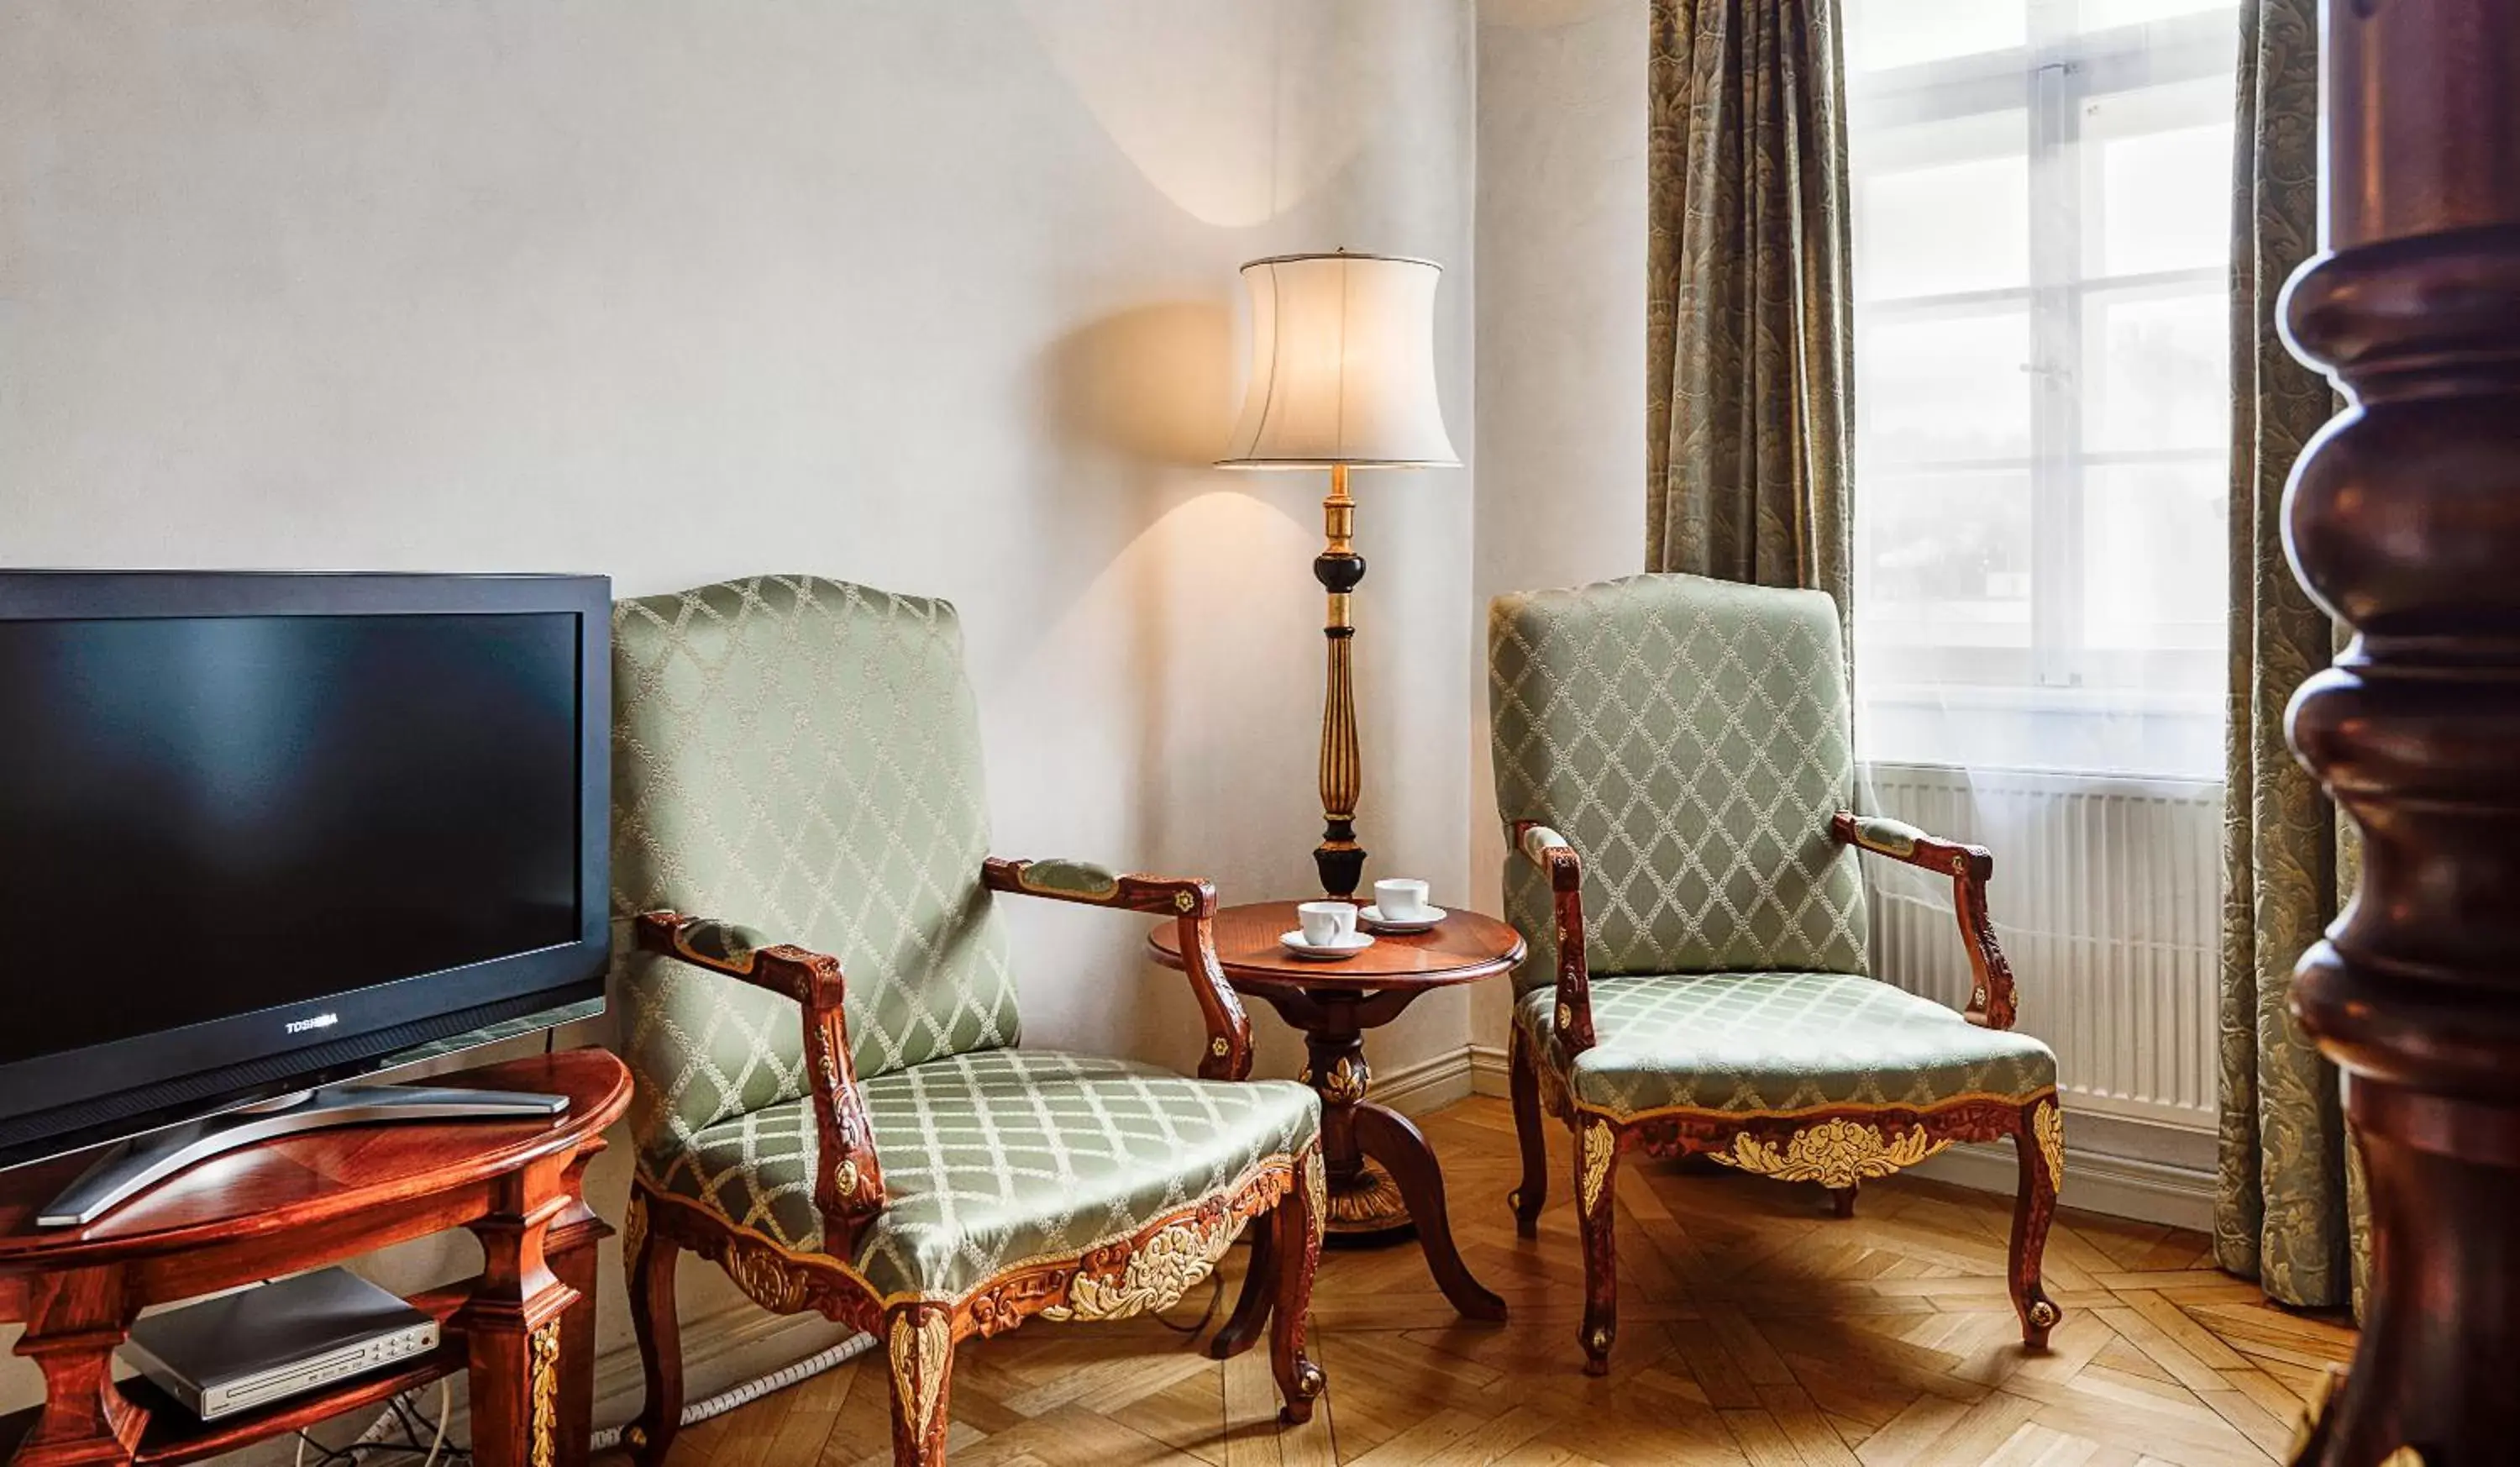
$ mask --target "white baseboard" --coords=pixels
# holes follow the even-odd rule
[[[2212,1172],[2068,1147],[2061,1206],[2126,1218],[2210,1232],[2213,1226],[2215,1176]],[[2009,1195],[2017,1189],[2017,1164],[2009,1143],[1960,1143],[1909,1169],[1912,1173],[1980,1190]]]
[[[696,1402],[803,1360],[858,1333],[814,1314],[777,1315],[745,1300],[682,1323],[686,1402]],[[643,1370],[636,1345],[628,1343],[599,1353],[596,1363],[592,1418],[596,1428],[617,1427],[635,1417],[644,1403]],[[292,1459],[292,1442],[283,1438],[253,1445],[225,1459],[235,1467],[276,1467]],[[469,1403],[459,1376],[447,1424],[449,1441],[469,1441]],[[329,1442],[366,1425],[369,1417],[353,1414],[323,1433]],[[435,1413],[435,1391],[423,1391],[420,1403],[426,1416]]]
[[[859,1332],[813,1314],[778,1315],[744,1300],[681,1326],[687,1401],[699,1401],[739,1384],[764,1376],[821,1352]],[[624,1423],[636,1415],[645,1400],[642,1365],[634,1345],[598,1354],[593,1417],[598,1426]],[[698,1267],[708,1267],[688,1255],[685,1261]]]
[[[2210,1232],[2216,1187],[2213,1137],[2198,1132],[2069,1111],[2069,1131],[2095,1135],[2099,1147],[2069,1147],[2061,1205],[2094,1213]],[[1957,1145],[1910,1169],[1915,1174],[2006,1196],[2017,1190],[2017,1167],[2008,1143]],[[1472,1093],[1497,1097],[1509,1094],[1508,1053],[1504,1046],[1473,1044],[1466,1050]]]
[[[1369,1091],[1375,1102],[1406,1115],[1420,1115],[1474,1094],[1474,1075],[1467,1047],[1391,1070],[1374,1070]]]

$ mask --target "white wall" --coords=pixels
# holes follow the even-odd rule
[[[1478,656],[1470,845],[1474,903],[1496,911],[1504,843],[1488,770],[1483,639],[1487,602],[1503,591],[1574,584],[1642,571],[1644,545],[1645,0],[1481,0],[1478,14],[1477,208],[1477,511],[1471,575]],[[1503,1046],[1509,1015],[1507,988],[1494,984],[1478,989],[1471,1019],[1474,1045]]]
[[[214,0],[19,0],[0,25],[0,564],[593,571],[639,594],[764,569],[805,571],[953,597],[964,608],[986,730],[1000,849],[1217,876],[1232,900],[1303,891],[1319,821],[1313,789],[1321,673],[1318,477],[1213,473],[1234,404],[1239,260],[1340,244],[1444,260],[1437,347],[1455,440],[1489,444],[1471,410],[1473,34],[1469,0],[546,0],[511,6]],[[1467,471],[1361,477],[1363,833],[1379,872],[1427,875],[1440,900],[1493,901],[1467,878],[1477,635],[1463,609],[1491,578]],[[1143,922],[1068,909],[1018,911],[1030,1041],[1189,1061],[1198,1025],[1180,980],[1139,960]],[[1440,996],[1371,1041],[1384,1069],[1460,1049],[1465,1001]],[[1292,1074],[1299,1051],[1264,1010],[1263,1070]],[[0,1409],[30,1398],[32,1370],[0,1365]],[[455,1266],[442,1250],[386,1264],[395,1279]],[[691,1269],[694,1313],[724,1306],[709,1270]],[[1564,491],[1525,457],[1514,495]],[[596,1195],[617,1211],[623,1172],[616,1150]],[[604,1304],[608,1338],[624,1332],[617,1290]]]

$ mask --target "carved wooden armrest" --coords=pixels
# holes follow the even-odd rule
[[[1510,827],[1511,844],[1525,857],[1550,875],[1557,956],[1554,1028],[1562,1059],[1568,1061],[1597,1042],[1589,994],[1589,978],[1581,897],[1582,869],[1580,854],[1566,839],[1547,826],[1531,821],[1516,821]]]
[[[886,1199],[870,1123],[859,1089],[847,1041],[842,972],[837,958],[790,944],[767,942],[759,933],[735,924],[660,910],[642,914],[635,923],[635,941],[641,950],[667,956],[792,999],[804,1010],[803,1033],[819,1140],[815,1199],[824,1218],[826,1251],[842,1258],[853,1257],[859,1231],[883,1209]]]
[[[1253,1058],[1248,1018],[1224,973],[1216,949],[1214,927],[1217,897],[1214,886],[1205,880],[1115,873],[1093,863],[1068,860],[1010,860],[991,856],[984,863],[983,882],[995,891],[1175,918],[1178,925],[1180,952],[1206,1029],[1207,1044],[1196,1073],[1204,1079],[1238,1080],[1248,1077]]]
[[[2013,975],[2000,947],[1987,910],[1986,884],[1993,874],[1994,857],[1988,848],[1937,838],[1894,818],[1839,812],[1832,818],[1831,833],[1839,842],[1951,878],[1954,884],[1955,913],[1973,969],[1973,990],[1965,1015],[1972,1023],[1999,1030],[2010,1030],[2016,1018],[2017,1002]]]

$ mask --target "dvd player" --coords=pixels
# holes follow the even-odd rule
[[[206,1422],[321,1388],[345,1377],[407,1361],[437,1347],[438,1321],[390,1293],[336,1266],[147,1316],[135,1323],[122,1353],[144,1376]]]

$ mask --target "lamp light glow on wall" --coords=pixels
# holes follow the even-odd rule
[[[1326,832],[1314,854],[1323,889],[1330,896],[1351,897],[1361,883],[1365,854],[1353,826],[1362,784],[1354,697],[1351,600],[1367,567],[1352,545],[1354,502],[1348,487],[1349,468],[1455,468],[1459,461],[1440,415],[1433,346],[1433,305],[1442,268],[1430,261],[1343,252],[1255,259],[1240,270],[1250,296],[1252,358],[1243,408],[1221,467],[1243,469],[1328,469],[1331,486],[1324,504],[1327,546],[1313,568],[1328,596],[1328,672],[1319,772]]]

